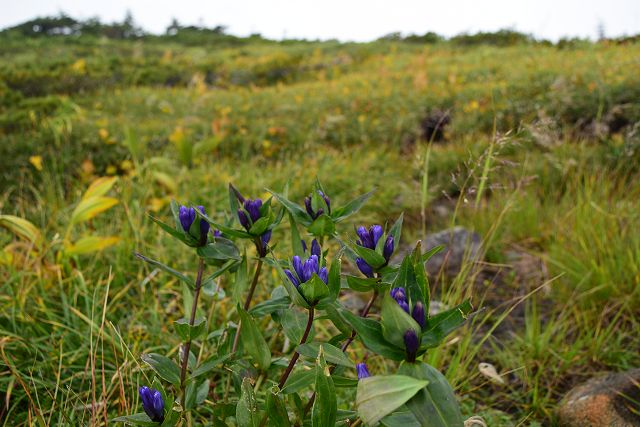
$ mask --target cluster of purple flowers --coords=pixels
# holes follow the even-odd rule
[[[356,231],[359,239],[356,243],[360,246],[373,250],[375,250],[381,237],[383,236],[384,231],[381,225],[373,225],[368,229],[363,226],[358,227]],[[394,239],[393,235],[389,234],[385,241],[383,249],[383,256],[388,263],[394,251]],[[374,269],[362,258],[360,257],[356,259],[356,264],[360,271],[366,276],[370,278],[374,276]]]
[[[312,195],[306,197],[304,201],[305,205],[305,208],[307,212],[314,220],[320,216],[325,213],[324,210],[323,208],[320,208],[316,211],[313,210],[312,205]],[[318,194],[322,197],[327,207],[328,212],[325,212],[330,215],[331,209],[330,200],[328,196],[322,192],[323,191],[318,190]]]
[[[146,386],[139,387],[139,394],[142,401],[143,409],[152,421],[157,422],[163,422],[164,418],[164,402],[161,394],[158,390],[150,388]]]
[[[321,280],[326,284],[328,283],[328,271],[326,267],[320,267],[321,251],[321,247],[315,238],[311,245],[311,255],[304,261],[297,255],[292,258],[292,263],[293,271],[286,269],[284,271],[287,276],[296,288],[301,284],[310,280],[314,274],[318,275]],[[303,248],[306,253],[306,244],[303,240]]]
[[[413,310],[410,311],[409,303],[408,302],[405,289],[402,287],[391,288],[390,295],[406,313],[410,313],[412,317],[418,324],[422,328],[424,328],[426,321],[425,311],[424,306],[422,302],[418,301],[414,304]]]
[[[210,229],[209,223],[203,219],[200,220],[199,234],[193,235],[190,231],[191,227],[195,220],[197,215],[194,207],[180,206],[179,211],[179,217],[180,223],[183,229],[186,233],[191,234],[194,238],[198,239],[201,245],[206,244],[207,239],[207,235]],[[203,206],[197,206],[197,208],[202,214],[206,214],[205,210]]]
[[[262,200],[258,198],[254,200],[250,199],[245,199],[241,200],[244,209],[238,209],[237,213],[240,224],[248,231],[250,230],[252,225],[261,218],[261,213],[260,211],[263,204]],[[270,240],[272,234],[272,230],[266,230],[260,237],[263,248],[267,245]]]

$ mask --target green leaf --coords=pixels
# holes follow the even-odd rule
[[[134,251],[134,256],[144,261],[149,264],[162,270],[172,275],[188,285],[192,288],[195,286],[193,280],[189,278],[183,274],[172,268],[158,261],[149,258]]]
[[[236,407],[236,422],[238,427],[258,427],[260,422],[258,411],[257,402],[254,393],[250,378],[244,378],[242,382],[241,391],[241,396]]]
[[[327,285],[320,279],[318,275],[314,273],[311,279],[306,282],[301,284],[298,288],[306,300],[310,305],[313,305],[325,297],[329,295],[329,289]]]
[[[208,373],[213,370],[217,367],[223,365],[225,362],[233,357],[233,353],[228,353],[220,356],[216,355],[212,356],[206,360],[195,369],[191,375],[191,378],[195,378],[201,375]]]
[[[312,222],[311,218],[303,208],[299,205],[290,201],[283,195],[275,192],[269,189],[266,190],[273,195],[287,210],[293,217],[296,222],[306,227],[310,226]]]
[[[335,233],[335,225],[333,219],[326,214],[322,214],[314,220],[312,224],[307,228],[308,232],[315,236],[321,237],[322,236],[333,236]]]
[[[328,284],[330,299],[333,301],[337,299],[339,295],[341,287],[341,281],[340,277],[342,260],[341,257],[334,257],[333,261],[329,270],[328,277]]]
[[[167,411],[165,411],[165,418],[161,425],[161,427],[175,427],[178,423],[180,420],[181,416],[181,412],[176,411],[171,408]]]
[[[244,348],[258,364],[261,370],[267,370],[271,363],[271,353],[269,347],[252,317],[238,305],[238,310],[242,324],[242,328],[240,332],[240,339]]]
[[[301,344],[297,347],[296,351],[303,356],[305,356],[316,360],[320,351],[320,347],[322,347],[326,361],[338,365],[346,366],[351,368],[355,368],[355,364],[338,348],[327,343],[310,342],[312,343]]]
[[[316,398],[312,407],[311,420],[312,427],[334,427],[336,422],[337,412],[337,398],[335,392],[335,388],[327,365],[323,355],[323,346],[321,346],[317,359],[316,368],[316,379],[315,386]]]
[[[156,353],[150,353],[141,355],[142,361],[149,365],[160,377],[177,387],[180,385],[180,370],[176,364],[171,359]]]
[[[386,264],[386,259],[379,253],[373,250],[359,245],[354,245],[353,249],[358,255],[360,257],[364,259],[369,265],[375,269],[379,268]]]
[[[345,320],[337,309],[338,303],[334,301],[334,303],[327,305],[323,309],[327,318],[329,318],[337,329],[343,334],[350,335],[352,331],[352,327]]]
[[[331,215],[335,222],[338,222],[357,212],[366,202],[372,195],[374,191],[371,191],[354,199],[348,203],[344,206],[334,210]]]
[[[221,224],[214,221],[205,214],[201,213],[200,211],[196,209],[196,213],[199,218],[203,219],[209,223],[213,228],[217,229],[227,236],[232,237],[236,237],[248,239],[253,239],[253,236],[246,232],[246,231],[234,229]]]
[[[280,315],[280,320],[283,330],[288,339],[294,343],[299,343],[305,331],[308,319],[308,315],[299,311],[299,310],[292,308],[283,311]],[[314,333],[313,328],[310,332],[309,337],[313,337]]]
[[[341,310],[340,312],[356,331],[358,335],[357,336],[364,344],[368,349],[380,355],[393,360],[404,360],[405,356],[405,351],[394,346],[386,341],[383,336],[380,323],[374,320],[360,317],[346,310]]]
[[[285,384],[281,392],[284,394],[292,394],[309,387],[315,382],[316,372],[315,368],[310,370],[301,370],[295,371],[290,375]]]
[[[399,306],[395,300],[386,292],[382,303],[381,316],[382,333],[385,340],[399,348],[405,349],[404,338],[404,334],[410,329],[416,332],[417,336],[420,337],[421,329],[415,320]]]
[[[388,232],[387,235],[392,235],[394,238],[394,248],[398,248],[400,246],[401,238],[401,234],[403,222],[403,213],[400,214],[400,215]]]
[[[375,288],[378,284],[377,279],[373,278],[362,278],[354,276],[347,275],[346,278],[348,287],[353,290],[359,292],[369,292]]]
[[[214,260],[212,261],[240,260],[239,250],[232,241],[218,236],[215,240],[202,247],[198,247],[196,251],[198,255],[207,261]]]
[[[182,231],[177,229],[150,215],[149,214],[150,219],[160,226],[160,228],[175,238],[184,243],[191,246],[196,244],[198,242],[192,236],[187,234]]]
[[[196,396],[195,401],[196,405],[199,405],[203,403],[206,399],[209,393],[210,383],[210,381],[211,380],[207,379],[201,383],[198,387],[196,391]]]
[[[420,242],[418,242],[414,251],[413,260],[413,265],[414,273],[416,284],[416,288],[420,290],[421,295],[422,299],[420,299],[424,306],[427,311],[430,306],[430,289],[424,263],[422,260],[421,255]]]
[[[197,339],[202,333],[206,332],[207,323],[206,318],[202,318],[194,320],[194,325],[189,325],[189,319],[183,318],[174,322],[174,326],[176,331],[183,341],[188,341]]]
[[[438,346],[446,337],[449,334],[459,327],[463,325],[467,319],[473,308],[470,302],[467,300],[457,306],[441,313],[428,319],[421,340],[421,346],[428,348],[433,348]]]
[[[409,299],[415,300],[416,297],[421,300],[420,290],[417,286],[411,255],[406,255],[401,264],[393,284],[393,287],[402,287],[407,291]]]
[[[267,229],[272,221],[273,219],[274,218],[266,217],[261,217],[251,226],[249,232],[251,235],[258,236],[262,235]]]
[[[358,384],[356,399],[356,407],[360,417],[366,425],[375,425],[384,417],[403,405],[429,383],[428,381],[417,379],[404,375],[391,375],[389,376],[373,376],[361,379]]]
[[[291,303],[291,299],[287,296],[275,298],[264,301],[256,305],[248,311],[253,317],[257,318],[265,316],[281,310],[287,310]]]
[[[457,400],[451,387],[445,377],[437,370],[431,366],[424,363],[402,363],[398,372],[401,374],[428,381],[428,385],[421,390],[411,399],[407,403],[407,407],[413,414],[422,426],[435,427],[463,427],[464,423]]]
[[[423,263],[425,263],[434,255],[444,249],[444,245],[438,245],[429,250],[423,254],[422,255],[422,259]]]
[[[231,298],[233,303],[238,304],[242,302],[244,291],[248,288],[249,284],[249,276],[247,262],[247,260],[246,247],[241,262],[236,271],[232,290],[232,294]]]
[[[146,413],[139,413],[131,415],[123,416],[112,419],[111,422],[121,422],[134,425],[143,426],[156,426],[159,424],[153,421],[148,417]]]
[[[228,189],[229,193],[229,197],[230,209],[232,214],[235,214],[240,207],[239,198],[243,198],[240,192],[230,183],[229,184]]]
[[[267,396],[267,404],[268,426],[273,427],[288,427],[291,425],[288,417],[288,414],[281,397],[277,386],[272,387]]]
[[[385,417],[381,421],[381,425],[387,427],[422,427],[412,412],[407,409],[405,405],[400,410],[393,413]]]
[[[358,381],[358,379],[354,378],[349,378],[341,376],[332,375],[332,378],[334,382],[334,386],[337,388],[353,388],[357,387]]]

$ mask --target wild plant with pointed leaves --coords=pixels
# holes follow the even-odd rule
[[[236,188],[229,185],[230,214],[225,222],[202,206],[171,204],[173,224],[150,218],[194,255],[197,267],[193,278],[167,265],[137,253],[138,258],[182,281],[185,287],[184,317],[173,322],[176,340],[181,343],[177,354],[144,353],[140,358],[151,370],[154,379],[138,388],[142,411],[112,420],[135,425],[173,426],[200,423],[219,426],[236,425],[242,427],[307,425],[325,427],[358,421],[371,426],[463,426],[463,419],[451,386],[440,372],[422,361],[423,354],[438,347],[447,335],[464,323],[472,308],[468,301],[435,315],[429,315],[430,291],[423,263],[441,248],[432,248],[423,254],[420,243],[396,265],[393,256],[401,242],[402,215],[388,229],[382,225],[360,226],[341,235],[338,231],[340,222],[359,211],[373,193],[367,193],[339,207],[318,180],[300,205],[289,198],[287,189],[265,200],[246,197]],[[215,300],[231,300],[233,306],[227,324],[211,325],[201,306],[203,297]],[[359,353],[388,359],[396,372],[392,375],[377,375],[361,360],[353,361],[349,348],[359,348]],[[290,224],[290,252],[280,256],[274,251],[273,232],[286,216]],[[353,313],[342,305],[339,296],[347,292],[367,293],[370,299],[360,313]],[[257,287],[266,285],[264,270],[275,272],[280,284],[259,294],[270,294],[270,299],[255,301]],[[349,260],[361,275],[342,274],[342,259]],[[335,389],[344,389],[338,395],[355,395],[355,400],[339,400]],[[222,279],[229,285],[230,297],[219,287]],[[314,238],[308,246],[299,229]],[[335,337],[319,331],[336,331]],[[249,265],[254,264],[252,277],[249,273]],[[368,315],[377,310],[375,319]]]

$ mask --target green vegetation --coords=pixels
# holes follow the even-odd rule
[[[194,29],[177,31],[184,37],[131,35],[120,38],[88,34],[64,36],[26,35],[14,29],[0,34],[0,250],[0,352],[3,425],[53,424],[84,425],[139,411],[137,388],[152,378],[138,356],[144,352],[177,356],[179,343],[169,322],[182,317],[183,298],[189,298],[179,282],[134,259],[132,252],[148,253],[181,271],[194,272],[195,260],[157,229],[146,213],[169,220],[171,199],[205,205],[212,219],[229,220],[227,184],[231,181],[248,194],[266,196],[265,188],[280,190],[289,182],[289,199],[301,203],[318,176],[334,200],[341,204],[375,187],[375,195],[357,217],[338,224],[337,231],[347,239],[360,223],[390,223],[404,211],[403,241],[411,242],[447,227],[461,225],[482,235],[483,264],[466,263],[459,276],[431,278],[431,298],[452,306],[469,297],[479,312],[444,344],[426,354],[425,361],[442,371],[457,391],[465,416],[482,415],[489,425],[554,425],[554,410],[561,396],[573,385],[597,372],[640,366],[640,214],[638,210],[640,162],[640,45],[633,41],[540,43],[508,33],[442,40],[435,36],[387,37],[369,44],[241,39]],[[238,318],[233,298],[202,297],[211,335]],[[275,270],[267,267],[253,301],[265,300],[280,282]],[[275,230],[277,258],[290,258],[288,231]],[[395,365],[377,356],[368,359],[369,371],[381,374],[395,372]],[[260,326],[274,346],[282,350],[284,343],[267,315]],[[492,363],[506,384],[493,383],[477,369],[480,362]],[[85,192],[96,177],[118,177],[111,189],[94,185],[88,197]],[[102,203],[95,214],[82,215],[83,198]],[[331,337],[332,331],[327,320],[314,323],[316,334]],[[356,341],[347,354],[360,361],[368,352]],[[213,385],[208,400],[222,399],[224,380]],[[441,136],[431,132],[434,123],[449,121]],[[228,281],[219,282],[227,296],[235,292]],[[354,396],[342,396],[340,409],[347,409]],[[202,345],[199,356],[210,357],[214,350]],[[26,218],[34,228],[3,216]]]

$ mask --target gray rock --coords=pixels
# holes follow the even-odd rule
[[[480,258],[481,238],[477,233],[468,230],[462,227],[455,227],[450,229],[427,235],[422,244],[423,251],[427,251],[438,245],[443,245],[444,249],[432,257],[426,264],[426,270],[430,276],[437,276],[441,271],[447,276],[452,277],[458,274],[461,270],[464,261],[475,262]]]
[[[611,373],[593,378],[569,391],[561,401],[557,412],[560,426],[567,427],[635,427],[640,426],[640,369],[635,369],[620,373]]]

